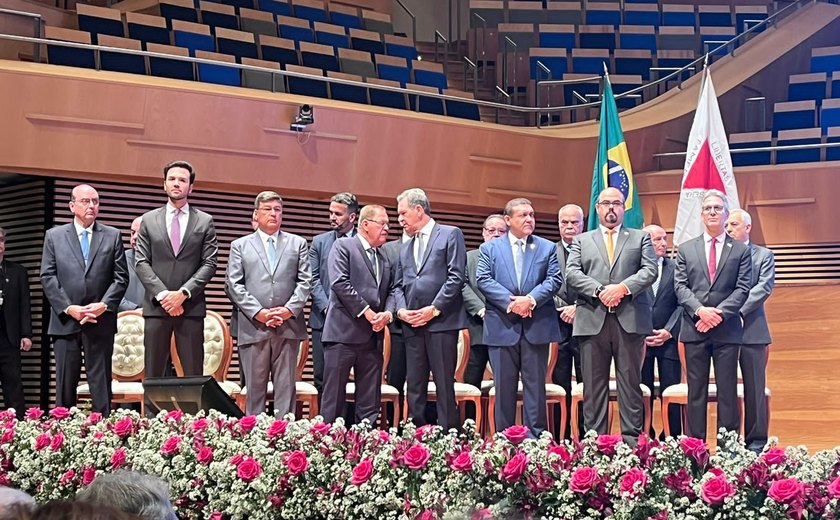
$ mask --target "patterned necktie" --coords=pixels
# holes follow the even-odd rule
[[[613,229],[608,229],[606,233],[605,243],[609,261],[610,265],[613,265],[614,261],[615,252],[614,248],[613,235],[617,232]]]
[[[713,237],[709,242],[709,248],[708,263],[710,283],[714,281],[716,273],[716,265],[717,261],[716,254],[716,247],[717,239]]]
[[[422,232],[417,234],[416,238],[417,242],[415,261],[416,269],[419,270],[423,260],[425,247],[424,240],[424,236]]]
[[[524,254],[524,243],[521,239],[514,242],[514,265],[518,284],[521,285],[522,279],[522,266]]]
[[[658,293],[659,288],[662,274],[662,270],[663,268],[662,263],[658,263],[658,274],[656,279],[652,285],[652,289],[654,297],[656,297]]]
[[[274,239],[273,237],[269,237],[267,242],[268,242],[267,253],[270,269],[271,267],[272,272],[276,266],[276,249]]]
[[[174,254],[177,255],[179,252],[181,243],[180,230],[180,225],[179,216],[181,213],[181,208],[176,208],[172,219],[170,233],[170,239]]]
[[[89,258],[89,231],[84,229],[81,233],[81,240],[80,244],[83,257],[86,266]]]
[[[372,247],[368,248],[368,253],[373,269],[376,282],[379,284],[380,280],[379,266],[378,263],[377,252],[375,248]]]

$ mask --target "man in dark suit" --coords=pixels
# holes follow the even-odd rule
[[[621,432],[625,442],[635,446],[643,425],[643,395],[640,387],[645,338],[652,331],[652,303],[648,289],[655,280],[657,273],[655,254],[648,234],[640,230],[622,227],[626,198],[617,188],[607,188],[599,194],[596,205],[600,227],[575,237],[567,259],[567,283],[578,297],[572,334],[579,338],[584,378],[584,422],[586,429],[602,434],[608,433],[609,386],[611,362],[615,363]]]
[[[642,381],[651,391],[650,402],[652,410],[655,398],[654,383],[654,363],[658,370],[660,386],[660,395],[667,387],[680,383],[681,375],[681,367],[677,345],[681,320],[681,310],[674,289],[674,262],[667,258],[667,232],[659,225],[649,225],[642,229],[650,235],[657,258],[658,276],[650,289],[653,302],[652,314],[653,326],[652,333],[645,338],[646,353],[642,371]],[[681,432],[681,412],[678,405],[671,405],[668,411],[668,418],[671,435],[678,436]],[[654,437],[655,433],[651,425],[650,437]],[[664,432],[659,436],[664,440]]]
[[[324,326],[323,337],[325,348],[324,392],[321,411],[326,423],[344,415],[345,391],[351,368],[354,372],[356,422],[367,420],[375,426],[380,408],[384,329],[393,319],[394,298],[389,259],[378,250],[387,240],[389,224],[386,208],[376,205],[364,206],[359,215],[358,234],[354,237],[339,238],[334,244],[329,255],[330,299]]]
[[[399,410],[389,410],[389,413],[397,413],[398,417],[402,417],[402,408],[404,400],[404,390],[407,374],[407,368],[405,344],[402,320],[394,319],[388,327],[390,336],[390,358],[386,373],[386,383],[399,391]],[[411,240],[411,236],[404,232],[399,239],[386,242],[381,248],[382,255],[387,257],[390,265],[390,272],[391,280],[395,283],[399,276],[399,270],[400,252],[403,244]],[[389,416],[389,424],[391,419]]]
[[[485,298],[483,293],[479,290],[476,280],[476,273],[480,252],[477,248],[467,252],[467,281],[463,288],[464,307],[467,315],[467,326],[470,337],[470,351],[466,369],[464,373],[464,382],[480,389],[487,363],[489,361],[488,348],[483,339],[484,318],[486,310]],[[503,215],[496,214],[486,217],[482,227],[482,235],[484,242],[503,236],[507,233],[508,227]]]
[[[163,375],[170,356],[170,340],[174,331],[176,347],[185,375],[201,375],[203,371],[203,321],[206,314],[205,288],[216,271],[217,240],[213,217],[191,206],[187,198],[194,188],[195,170],[187,161],[175,161],[164,166],[164,189],[169,200],[166,205],[143,215],[137,242],[135,271],[145,289],[143,312],[145,320],[145,376],[158,377]]]
[[[546,393],[545,384],[550,343],[561,339],[553,298],[564,281],[557,262],[555,244],[533,234],[535,223],[534,211],[530,201],[524,198],[514,198],[505,205],[504,215],[509,231],[506,237],[482,243],[476,274],[479,290],[484,294],[487,304],[484,320],[484,340],[488,347],[496,391],[495,414],[496,432],[515,424],[519,376],[523,385],[523,424],[528,427],[532,436],[537,437],[546,429]]]
[[[143,217],[137,217],[132,222],[130,229],[130,248],[125,249],[125,254],[129,277],[128,287],[119,307],[119,311],[134,310],[141,307],[144,295],[144,289],[137,276],[135,270],[135,249],[141,223]]]
[[[48,334],[53,337],[56,367],[56,405],[62,407],[76,406],[77,400],[76,391],[80,376],[82,351],[84,351],[85,367],[92,398],[92,410],[108,416],[110,412],[113,346],[117,325],[118,307],[128,285],[128,275],[122,239],[118,229],[95,222],[101,203],[97,191],[89,185],[80,185],[73,188],[69,205],[74,217],[72,222],[48,230],[45,237],[40,276],[45,296],[51,307]]]
[[[768,346],[772,341],[764,307],[764,303],[772,293],[775,282],[775,260],[772,251],[750,242],[750,234],[752,223],[750,214],[743,210],[737,209],[732,211],[725,225],[726,231],[729,236],[748,245],[752,263],[751,289],[740,311],[744,331],[739,360],[744,382],[744,435],[747,448],[756,452],[761,452],[768,439],[768,415],[765,391],[766,385],[766,366]]]
[[[330,250],[337,239],[346,236],[351,237],[355,235],[355,227],[359,210],[357,198],[351,193],[343,192],[334,195],[330,200],[329,211],[329,217],[330,231],[314,236],[309,250],[312,273],[312,304],[310,312],[309,323],[312,330],[312,350],[314,385],[318,391],[319,403],[322,398],[322,392],[324,381],[324,353],[321,336],[330,295],[330,281],[328,269],[328,261]]]
[[[567,397],[567,408],[571,408],[573,370],[576,382],[582,382],[582,369],[580,351],[578,340],[573,335],[573,327],[577,296],[565,282],[554,296],[554,302],[558,315],[560,330],[560,339],[557,358],[552,375],[552,382],[563,387],[566,391]],[[574,204],[567,204],[558,210],[558,224],[561,240],[557,242],[557,255],[558,263],[561,273],[565,273],[568,254],[575,237],[583,231],[584,221],[584,213],[582,208]],[[565,431],[567,438],[571,438],[570,422],[571,414],[567,414]],[[560,431],[559,426],[560,413],[555,415],[555,431]],[[583,433],[583,425],[580,423],[581,433]]]
[[[737,364],[743,333],[740,311],[749,294],[752,272],[750,251],[746,245],[727,236],[724,228],[729,212],[729,204],[725,194],[717,190],[708,190],[702,201],[702,218],[705,230],[702,235],[680,244],[674,278],[677,297],[683,309],[680,339],[684,343],[688,385],[687,436],[706,439],[708,389],[710,361],[714,360],[718,402],[717,411],[717,427],[737,432],[740,427],[740,411],[737,396]]]
[[[262,191],[255,199],[254,219],[259,223],[256,232],[236,240],[232,243],[226,276],[226,291],[240,314],[238,321],[238,347],[248,385],[246,411],[249,416],[265,412],[267,388],[270,377],[273,384],[274,415],[280,417],[295,410],[295,373],[299,344],[307,335],[303,311],[311,289],[311,277],[308,248],[304,238],[281,230],[283,208],[280,195],[272,191]]]
[[[467,326],[463,306],[462,288],[466,278],[466,249],[462,232],[456,227],[438,224],[430,216],[430,204],[424,191],[418,188],[411,188],[397,196],[399,221],[412,240],[402,246],[400,258],[400,278],[396,289],[397,315],[405,324],[403,330],[405,335],[407,366],[412,368],[407,372],[407,398],[411,417],[416,425],[426,424],[425,412],[430,368],[436,388],[438,423],[446,430],[459,427],[459,417],[454,394],[454,376],[457,359],[457,344],[459,331]]]
[[[29,351],[32,346],[30,295],[26,268],[19,264],[8,260],[5,255],[6,249],[6,231],[0,227],[0,379],[6,407],[15,409],[18,420],[24,419],[26,405],[21,376],[21,351]]]

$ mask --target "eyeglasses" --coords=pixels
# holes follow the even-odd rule
[[[72,203],[73,202],[80,204],[84,206],[97,206],[100,204],[100,200],[97,198],[83,198],[79,199],[72,199]]]
[[[580,224],[580,220],[565,220],[565,219],[560,221],[560,225],[563,226],[573,225],[576,226]]]
[[[724,206],[719,205],[716,205],[712,206],[703,206],[702,208],[702,212],[705,213],[712,213],[713,211],[716,213],[721,213],[725,210]]]
[[[609,207],[615,208],[624,207],[625,203],[622,201],[601,201],[596,204],[604,208],[611,208]]]
[[[383,227],[389,227],[389,223],[386,219],[386,221],[381,221],[373,219],[368,219],[370,218],[363,220],[373,222],[377,224],[378,224]]]
[[[502,235],[508,232],[506,228],[494,228],[484,227],[483,229],[489,233],[495,235]]]

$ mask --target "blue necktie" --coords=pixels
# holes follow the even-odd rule
[[[89,252],[89,237],[88,239],[89,231],[84,229],[81,234],[81,250],[85,264],[86,266],[88,262]]]
[[[514,244],[514,265],[517,278],[517,282],[521,287],[522,279],[522,266],[524,254],[523,248],[525,243],[521,240],[517,240]]]
[[[269,236],[268,241],[268,255],[269,265],[272,271],[273,271],[276,265],[276,249],[274,243],[274,238]]]

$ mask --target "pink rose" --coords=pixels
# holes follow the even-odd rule
[[[584,466],[576,469],[572,474],[570,481],[570,489],[577,493],[586,493],[590,492],[600,479],[597,469],[593,467]]]
[[[96,476],[96,469],[88,467],[83,470],[82,483],[86,486],[92,483]]]
[[[373,473],[373,464],[371,458],[366,458],[353,468],[350,482],[352,485],[359,486],[369,480]]]
[[[840,477],[836,477],[827,487],[827,492],[830,497],[834,498],[840,496]]]
[[[44,415],[44,411],[42,409],[35,407],[31,407],[26,411],[25,418],[28,420],[38,420]]]
[[[237,467],[237,476],[242,480],[249,483],[259,477],[262,471],[260,464],[254,458],[245,458]]]
[[[511,458],[504,466],[501,471],[500,476],[501,480],[509,483],[513,483],[518,481],[524,473],[529,460],[526,454],[522,452],[519,452]]]
[[[111,463],[111,468],[115,470],[120,468],[125,463],[126,459],[126,454],[125,449],[121,447],[114,452],[111,458],[110,465]]]
[[[436,426],[431,424],[427,424],[419,427],[415,430],[414,436],[416,440],[421,441],[427,436],[433,434]]]
[[[313,424],[310,428],[310,432],[315,435],[324,435],[328,433],[330,429],[331,425],[330,423],[326,423],[320,422],[322,423],[317,423]]]
[[[289,453],[284,457],[284,461],[291,475],[298,476],[307,470],[309,466],[309,462],[305,452],[300,450],[296,450]]]
[[[70,412],[67,408],[61,407],[56,407],[50,411],[50,416],[55,419],[60,420],[65,419],[70,416]]]
[[[774,481],[771,485],[768,491],[768,496],[777,502],[789,504],[797,500],[802,496],[804,489],[803,485],[797,478],[787,478]]]
[[[680,440],[680,446],[684,454],[691,458],[696,462],[702,466],[708,459],[708,452],[707,447],[704,441],[700,439],[691,437],[685,437]]]
[[[778,447],[774,447],[764,453],[762,457],[767,465],[773,465],[782,464],[787,461],[787,457],[784,450]]]
[[[168,422],[170,420],[177,422],[181,422],[183,415],[183,411],[177,409],[168,412],[164,418],[164,422]]]
[[[622,435],[599,435],[596,440],[596,445],[599,451],[604,454],[610,456],[615,454],[617,445],[622,441]]]
[[[210,516],[210,520],[223,520],[224,518],[224,514],[218,511],[214,511]]]
[[[60,477],[59,482],[62,485],[67,485],[71,483],[75,477],[75,472],[73,469],[69,469]]]
[[[244,460],[245,456],[241,454],[237,454],[230,458],[228,462],[232,465],[237,466]]]
[[[203,446],[198,452],[196,457],[199,462],[205,465],[209,465],[213,460],[214,456],[213,449],[207,446]]]
[[[504,430],[503,433],[507,440],[514,444],[519,444],[528,437],[529,431],[528,427],[521,425],[512,425]]]
[[[51,439],[49,433],[42,433],[36,438],[35,449],[36,451],[40,451],[50,445]]]
[[[122,438],[129,436],[133,432],[134,426],[132,419],[129,416],[124,418],[120,419],[114,423],[113,430],[116,435]]]
[[[550,459],[552,455],[558,456],[563,463],[566,464],[570,462],[572,456],[570,452],[564,446],[557,445],[553,446],[548,449],[548,455]]]
[[[391,437],[389,432],[384,430],[380,430],[379,433],[379,441],[382,443],[386,443],[390,441]]]
[[[414,517],[414,520],[435,520],[438,518],[436,513],[432,510],[426,509],[421,512]]]
[[[93,434],[93,440],[98,443],[99,442],[101,442],[104,437],[104,433],[98,431]]]
[[[206,430],[209,424],[208,419],[202,417],[195,420],[191,425],[194,432],[202,432]]]
[[[637,468],[632,468],[624,475],[620,483],[620,489],[621,493],[629,493],[632,497],[643,491],[647,483],[647,476],[643,469]]]
[[[288,421],[282,420],[275,420],[266,431],[266,435],[270,440],[284,434],[286,431],[288,425]]]
[[[701,497],[707,504],[715,505],[722,504],[726,498],[735,494],[735,488],[727,479],[724,475],[716,475],[702,484]]]
[[[14,438],[15,434],[15,430],[12,428],[7,428],[9,429],[5,430],[1,438],[0,439],[0,444],[6,444],[11,442]]]
[[[470,452],[466,450],[459,453],[451,462],[450,467],[454,470],[460,472],[467,472],[472,470],[474,462],[473,458]]]
[[[60,450],[63,445],[65,440],[64,435],[59,431],[52,439],[50,443],[50,449],[54,452]]]
[[[87,424],[92,425],[94,425],[100,422],[103,418],[101,413],[97,412],[91,412],[87,419]]]
[[[403,457],[405,465],[410,469],[414,470],[418,470],[425,467],[430,457],[430,453],[427,447],[422,444],[414,444],[406,451]]]
[[[166,455],[174,455],[178,451],[181,440],[179,436],[172,436],[167,439],[162,445],[160,450],[161,454]]]
[[[257,423],[257,420],[255,416],[245,416],[240,419],[238,423],[239,427],[245,432],[249,432],[253,430]]]
[[[492,514],[488,508],[484,508],[474,512],[471,516],[469,520],[495,520]]]

